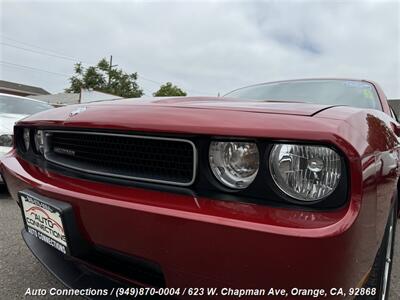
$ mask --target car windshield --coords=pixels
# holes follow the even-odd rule
[[[16,97],[0,95],[0,113],[19,114],[28,115],[32,114],[52,108],[53,107],[47,104],[37,101]]]
[[[337,105],[346,105],[363,108],[368,108],[381,110],[381,105],[374,86],[368,82],[352,80],[298,80],[296,81],[291,81],[261,84],[243,88],[228,93],[223,97],[228,97],[244,99],[251,99],[263,101],[286,101],[290,102],[294,101],[318,104]]]

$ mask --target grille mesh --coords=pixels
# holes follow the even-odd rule
[[[137,136],[132,136],[113,134],[97,134],[77,132],[48,132],[51,134],[46,134],[48,148],[46,158],[51,161],[70,167],[84,171],[117,177],[140,179],[150,181],[162,181],[180,184],[190,184],[194,176],[194,166],[195,154],[192,144],[184,140],[153,138],[148,138]]]

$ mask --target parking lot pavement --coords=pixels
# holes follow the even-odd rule
[[[64,288],[64,286],[55,279],[37,260],[26,246],[21,236],[21,230],[23,225],[19,207],[16,203],[9,195],[3,186],[0,189],[0,299],[20,299],[25,298],[24,295],[28,288],[51,290],[49,288]],[[48,296],[39,298],[42,299],[84,299],[79,297],[62,297]],[[26,296],[27,299],[40,297],[33,297]]]
[[[45,289],[48,291],[52,288],[64,288],[64,286],[55,279],[36,259],[26,246],[22,239],[20,232],[23,225],[19,208],[4,188],[0,187],[0,299],[22,299],[28,288]],[[396,238],[397,242],[395,250],[390,300],[395,300],[400,299],[400,226]],[[79,297],[66,297],[44,296],[39,299],[83,299]],[[36,298],[38,297],[26,297],[24,298]]]

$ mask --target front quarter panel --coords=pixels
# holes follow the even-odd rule
[[[395,133],[393,129],[393,123],[397,122],[387,114],[383,112],[375,110],[364,110],[348,107],[335,107],[318,114],[318,118],[324,118],[328,121],[342,119],[348,132],[355,132],[349,138],[358,150],[363,166],[363,191],[364,195],[362,204],[370,207],[372,216],[375,221],[375,228],[378,245],[382,239],[384,230],[390,209],[397,196],[397,188],[399,176],[400,159],[400,149],[399,138]],[[365,197],[368,195],[376,195],[372,197]]]

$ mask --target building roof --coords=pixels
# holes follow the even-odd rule
[[[1,80],[0,81],[0,89],[4,92],[17,93],[23,95],[45,95],[50,94],[50,93],[42,88],[34,86],[28,85],[12,82]]]
[[[99,101],[116,100],[123,99],[122,97],[107,93],[101,92],[91,89],[81,89],[80,98],[80,103],[96,102]]]
[[[81,93],[62,93],[46,95],[30,96],[30,98],[36,99],[47,102],[49,104],[55,106],[62,106],[81,103],[86,103],[99,101],[114,100],[122,99],[122,97],[116,96],[111,94],[85,89],[81,89]]]
[[[30,98],[36,99],[47,102],[49,104],[55,106],[61,106],[74,104],[78,104],[80,101],[80,94],[78,93],[59,93],[55,94],[45,95],[31,96]]]

